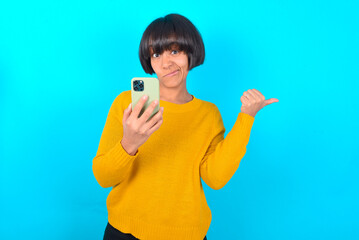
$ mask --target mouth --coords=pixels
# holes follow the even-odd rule
[[[164,77],[169,77],[175,75],[180,71],[178,70],[176,70],[168,74],[164,75]]]

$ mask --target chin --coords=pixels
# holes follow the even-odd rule
[[[163,85],[166,87],[170,88],[179,87],[177,86],[181,85],[182,81],[178,79],[173,78],[175,79],[173,79],[169,78],[165,80],[162,80],[160,81],[162,84]]]
[[[175,84],[171,83],[173,84],[169,83],[171,84],[162,84],[167,88],[175,88],[179,87],[179,84]]]

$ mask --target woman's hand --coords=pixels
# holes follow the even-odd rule
[[[255,117],[255,116],[259,110],[266,106],[275,102],[279,102],[279,100],[275,98],[270,98],[272,99],[265,100],[265,98],[258,90],[254,89],[250,89],[245,92],[244,93],[240,99],[242,103],[241,112],[248,114],[253,117]]]
[[[148,96],[143,96],[132,111],[131,103],[125,110],[123,116],[123,137],[121,143],[126,152],[131,155],[135,155],[139,147],[145,143],[152,133],[156,131],[161,125],[163,121],[162,114],[163,116],[163,107],[149,120],[148,120],[157,104],[158,104],[158,100],[154,100],[149,106],[139,119],[138,117],[140,112],[148,98]]]

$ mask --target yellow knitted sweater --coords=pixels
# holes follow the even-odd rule
[[[135,156],[129,155],[123,148],[120,142],[123,135],[122,120],[124,111],[131,101],[131,91],[124,91],[115,99],[110,109],[100,141],[97,153],[93,160],[93,170],[95,177],[100,185],[105,188],[112,187],[107,199],[108,220],[111,225],[125,233],[129,233],[142,240],[202,240],[208,231],[212,216],[206,200],[201,181],[201,177],[207,185],[213,189],[220,189],[229,181],[237,169],[241,160],[245,154],[254,118],[248,114],[240,113],[232,129],[224,139],[225,128],[218,108],[212,103],[198,99],[193,96],[193,100],[184,104],[177,104],[160,100],[160,106],[164,108],[162,124],[138,150]]]

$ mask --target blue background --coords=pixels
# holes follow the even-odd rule
[[[93,177],[92,164],[111,103],[120,92],[130,89],[130,79],[135,76],[145,76],[138,58],[138,47],[143,31],[152,20],[170,13],[179,13],[189,18],[201,32],[206,48],[205,64],[190,72],[187,79],[189,92],[198,98],[215,103],[221,111],[227,134],[235,122],[241,106],[240,97],[245,90],[256,88],[267,98],[276,98],[280,101],[263,108],[256,116],[246,153],[236,173],[225,187],[217,191],[205,186],[206,196],[214,217],[207,235],[209,240],[234,239],[248,240],[281,239],[359,239],[358,109],[359,51],[359,3],[355,1],[263,1],[146,1],[72,1],[1,1],[0,6],[0,193],[0,239],[102,239],[107,220],[106,198],[110,190],[101,188]]]

